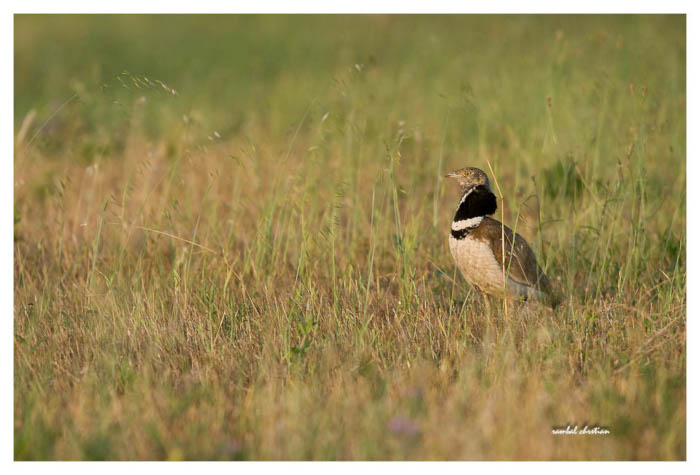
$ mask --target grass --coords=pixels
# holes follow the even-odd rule
[[[685,18],[681,16],[250,16],[109,16],[19,16],[15,17],[14,455],[16,460],[301,460],[677,460],[686,458]],[[533,304],[486,318],[482,303],[456,270],[447,247],[447,232],[460,194],[442,174],[469,164],[487,170],[490,162],[503,194],[504,219],[530,242],[547,274],[568,300],[557,313]],[[553,427],[604,426],[606,436],[553,436]]]

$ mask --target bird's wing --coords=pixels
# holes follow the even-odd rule
[[[494,255],[500,266],[504,265],[504,250],[505,252],[505,268],[509,278],[521,284],[536,288],[548,294],[552,293],[550,282],[538,264],[534,253],[527,243],[524,238],[499,222],[487,216],[478,228],[482,228],[481,237],[488,241],[494,251]],[[505,246],[503,246],[503,237],[505,237]]]

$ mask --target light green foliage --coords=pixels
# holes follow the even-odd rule
[[[219,16],[15,16],[15,213],[14,426],[16,459],[324,459],[328,460],[441,459],[685,459],[686,151],[685,17],[681,16]],[[487,169],[490,161],[504,195],[505,222],[529,240],[547,274],[568,300],[556,313],[535,304],[498,310],[490,317],[452,262],[446,240],[460,191],[441,174],[468,165]],[[609,436],[552,436],[553,426],[604,425]]]

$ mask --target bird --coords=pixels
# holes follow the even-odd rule
[[[561,302],[561,298],[553,288],[548,278],[539,265],[536,256],[524,238],[490,216],[497,211],[497,200],[490,188],[488,176],[480,168],[466,167],[447,174],[446,177],[457,179],[463,193],[450,228],[449,246],[452,257],[466,280],[482,294],[487,310],[490,309],[489,296],[511,300],[534,300],[556,308]]]

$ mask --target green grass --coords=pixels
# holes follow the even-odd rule
[[[14,453],[17,460],[133,459],[313,460],[685,460],[686,150],[685,16],[167,16],[15,16],[15,178]],[[533,304],[488,318],[476,294],[457,272],[447,249],[448,230],[460,192],[441,175],[466,164],[487,170],[489,161],[501,186],[506,223],[528,239],[551,280],[568,298],[557,314]],[[552,436],[553,427],[602,425],[612,432],[606,436]]]

